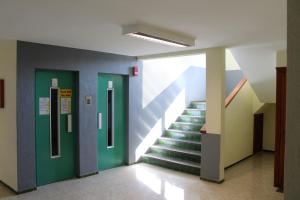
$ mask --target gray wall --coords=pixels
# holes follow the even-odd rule
[[[171,84],[159,95],[148,105],[144,109],[142,106],[142,87],[136,89],[135,94],[139,99],[132,96],[129,97],[129,101],[133,102],[134,107],[130,107],[131,112],[129,118],[129,126],[135,128],[130,131],[129,140],[129,159],[130,163],[134,163],[136,159],[135,155],[135,151],[138,145],[142,142],[149,132],[161,118],[163,125],[165,122],[165,113],[173,101],[184,88],[186,92],[186,97],[185,102],[187,107],[192,100],[205,100],[206,80],[206,69],[197,67],[189,67],[178,79]],[[134,78],[134,81],[131,81],[130,84],[137,84],[142,83],[142,74],[139,76]],[[143,71],[141,66],[140,72]],[[161,131],[164,131],[163,126]],[[158,80],[152,80],[155,81],[160,81]]]
[[[288,45],[287,52],[288,61],[287,76],[287,124],[286,136],[285,167],[285,186],[284,190],[285,196],[285,200],[295,200],[300,198],[300,144],[299,146],[300,138],[300,80],[300,27],[300,0],[288,0],[288,30],[287,41]]]
[[[22,191],[36,187],[35,152],[35,137],[34,104],[35,69],[50,69],[79,71],[79,111],[78,152],[78,175],[83,176],[97,171],[97,128],[96,115],[97,109],[96,105],[97,99],[96,91],[98,73],[111,73],[124,75],[128,75],[130,67],[136,64],[136,58],[105,53],[45,45],[22,42],[18,42],[17,48],[17,134],[18,156],[18,191]],[[129,96],[135,97],[136,95],[131,88],[138,86],[134,78],[129,78]],[[83,98],[87,95],[91,95],[94,100],[92,106],[85,106]],[[128,106],[132,108],[132,100]]]
[[[78,152],[78,176],[82,176],[93,173],[98,171],[97,166],[97,123],[96,119],[97,113],[97,96],[96,91],[98,73],[109,73],[127,75],[128,93],[128,155],[127,160],[129,164],[135,163],[135,150],[143,140],[151,128],[160,118],[164,119],[164,113],[175,98],[184,87],[186,90],[186,104],[189,104],[191,100],[200,100],[205,99],[205,69],[201,68],[191,67],[187,70],[175,81],[158,96],[146,107],[142,109],[142,63],[137,61],[135,57],[131,57],[62,47],[24,42],[19,41],[17,52],[17,134],[18,156],[18,190],[19,192],[36,187],[35,150],[34,92],[35,84],[35,69],[42,69],[67,70],[77,71],[79,75],[79,105]],[[139,76],[129,76],[130,67],[136,64],[139,64]],[[94,100],[92,106],[84,106],[84,97],[88,95],[92,96]]]
[[[241,80],[242,80],[244,76],[242,71],[240,70],[228,70],[225,75],[226,81],[226,86],[225,97],[229,96],[229,95],[236,86],[240,81]]]

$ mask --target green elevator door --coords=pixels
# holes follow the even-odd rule
[[[119,75],[112,75],[102,74],[98,76],[98,143],[98,169],[103,170],[108,169],[119,166],[124,165],[125,159],[125,136],[126,132],[125,119],[125,102],[124,94],[125,96],[124,78]]]
[[[37,186],[68,179],[75,177],[75,149],[76,119],[76,75],[74,72],[64,71],[57,71],[40,70],[36,71],[35,94],[35,117],[36,139],[36,164]]]

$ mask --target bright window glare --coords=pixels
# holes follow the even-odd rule
[[[185,93],[185,89],[183,89],[177,96],[167,109],[165,113],[165,124],[164,128],[168,129],[167,128],[172,124],[172,122],[176,121],[176,120],[182,113],[186,106],[185,103],[185,97],[186,99]]]
[[[165,198],[168,200],[184,200],[184,191],[183,189],[169,183],[170,182],[165,182]]]
[[[162,135],[162,121],[160,118],[156,123],[147,134],[148,135],[144,138],[141,138],[142,141],[135,151],[135,160],[138,161],[142,155],[146,153],[146,152],[149,148],[149,147],[153,145],[158,138]]]
[[[196,67],[205,68],[206,64],[206,54],[197,54],[199,55],[194,55],[174,57],[154,59],[143,60],[143,70],[142,74],[143,78],[143,109],[148,105],[160,94],[170,85],[176,80],[190,67]]]
[[[136,168],[136,179],[147,187],[152,191],[159,195],[163,196],[165,200],[185,200],[185,194],[184,189],[173,184],[161,178],[161,175],[156,173],[147,167],[139,165],[137,165]]]
[[[154,192],[157,194],[161,194],[161,188],[162,184],[160,178],[153,174],[148,172],[142,168],[138,167],[136,170],[136,175],[137,179],[149,188]]]

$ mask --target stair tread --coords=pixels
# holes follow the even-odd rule
[[[204,124],[202,123],[188,122],[176,121],[172,123],[187,125],[200,125],[200,126]]]
[[[205,118],[205,116],[201,116],[189,115],[183,114],[179,117],[186,117],[199,118]]]
[[[199,168],[201,168],[200,163],[192,162],[193,161],[188,161],[176,158],[172,158],[164,156],[159,156],[149,153],[147,154],[142,155],[145,157],[152,158],[165,161],[173,163],[192,167],[201,169]]]
[[[178,142],[182,142],[194,144],[200,144],[201,146],[201,144],[200,140],[199,142],[197,141],[187,140],[174,138],[166,137],[161,137],[158,139],[167,140]]]
[[[197,131],[187,131],[175,129],[167,129],[167,131],[176,132],[178,133],[189,134],[201,135],[200,130],[199,132]]]
[[[192,108],[185,108],[185,110],[189,110],[200,111],[206,111],[206,109]]]
[[[201,152],[199,151],[194,150],[190,150],[178,148],[171,147],[160,145],[154,145],[152,146],[151,147],[151,148],[155,148],[160,149],[171,151],[182,153],[194,155],[199,156],[201,156]]]

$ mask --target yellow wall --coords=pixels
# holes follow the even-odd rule
[[[252,154],[253,150],[253,101],[255,94],[248,81],[240,91],[230,104],[225,110],[225,158],[224,162],[226,167],[227,167],[235,163]]]
[[[5,108],[0,110],[0,180],[14,189],[17,190],[17,148],[16,125],[16,41],[4,40],[0,40],[0,79],[5,79]]]
[[[275,120],[276,108],[276,104],[274,104],[270,103],[265,105],[260,112],[263,113],[264,113],[264,117],[263,136],[263,149],[266,150],[274,151],[275,149]]]
[[[228,49],[226,49],[225,56],[226,70],[240,70],[240,68],[238,64],[232,54],[230,50]]]

